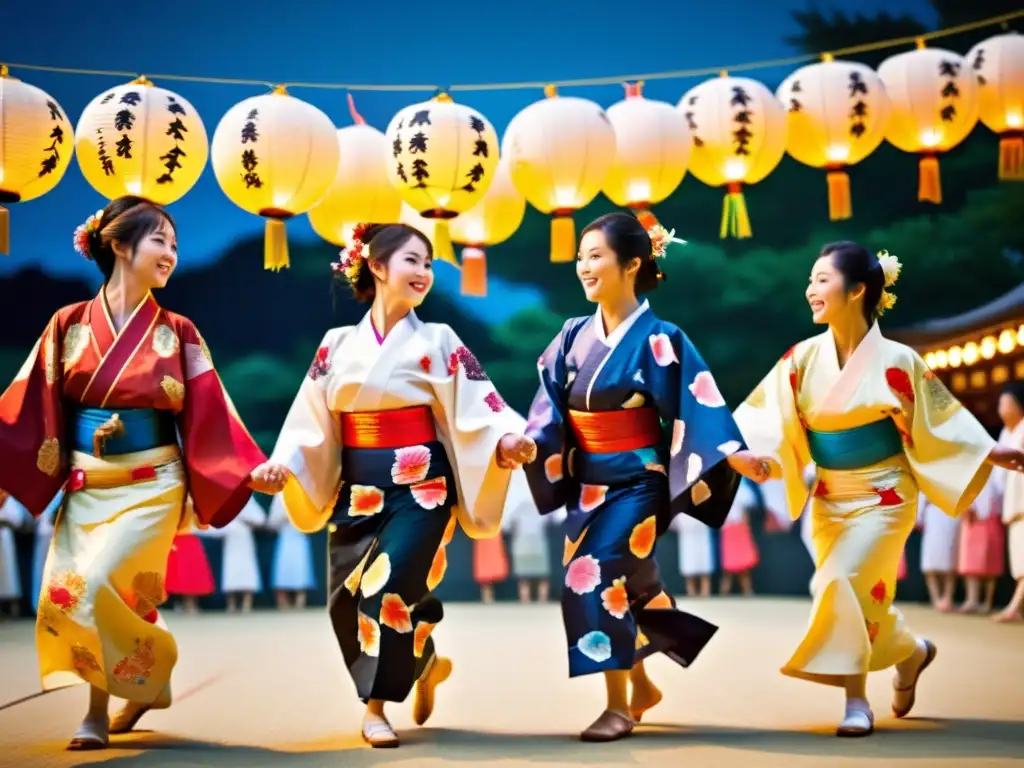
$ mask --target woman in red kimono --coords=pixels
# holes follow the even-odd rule
[[[170,706],[170,675],[177,658],[177,646],[156,608],[166,599],[165,570],[175,532],[192,522],[185,512],[186,487],[192,495],[198,524],[223,527],[239,513],[254,489],[272,493],[279,489],[265,475],[252,472],[266,459],[242,424],[215,371],[206,344],[190,320],[160,308],[150,292],[166,284],[177,263],[176,229],[165,210],[137,197],[121,197],[87,220],[75,233],[75,248],[99,266],[105,282],[95,298],[63,307],[54,314],[15,379],[0,398],[0,485],[38,517],[58,492],[64,492],[44,572],[36,632],[42,687],[47,690],[85,681],[91,686],[89,710],[68,748],[103,749],[110,733],[129,732],[146,710]],[[107,704],[111,695],[128,701],[111,722]]]

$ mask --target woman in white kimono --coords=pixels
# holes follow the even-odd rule
[[[0,490],[0,610],[15,618],[20,615],[20,604],[22,593],[19,562],[14,532],[24,527],[29,517],[27,510],[16,500]]]
[[[262,591],[262,581],[257,556],[254,530],[263,527],[267,521],[267,516],[259,502],[253,496],[236,518],[216,534],[222,541],[222,558],[221,591],[226,594],[226,612],[235,613],[240,609],[242,613],[251,613],[254,594]]]
[[[536,445],[522,434],[526,421],[507,407],[475,357],[448,325],[421,322],[415,313],[433,284],[431,243],[421,232],[404,224],[358,226],[335,272],[348,280],[357,298],[373,305],[358,325],[328,330],[283,426],[268,472],[287,475],[283,498],[289,516],[299,531],[312,532],[329,523],[330,613],[335,633],[360,697],[367,705],[361,735],[374,747],[398,747],[398,738],[384,714],[385,701],[403,702],[415,684],[414,720],[421,725],[432,713],[435,687],[450,675],[451,662],[436,655],[429,634],[442,617],[441,603],[431,594],[445,574],[447,545],[458,521],[472,538],[498,533],[511,470],[536,457]]]
[[[949,392],[912,349],[884,338],[875,319],[895,300],[886,290],[898,278],[899,261],[884,253],[879,259],[853,242],[826,245],[813,267],[806,294],[815,323],[829,325],[824,333],[800,342],[786,354],[736,412],[736,419],[751,447],[778,458],[772,473],[785,479],[791,515],[799,515],[808,496],[801,473],[812,458],[818,468],[810,509],[816,561],[812,617],[804,640],[782,670],[783,674],[846,689],[846,712],[836,734],[863,737],[873,732],[873,715],[865,694],[867,672],[896,666],[892,709],[897,717],[908,715],[914,704],[918,677],[936,656],[935,644],[911,633],[892,603],[903,546],[915,524],[919,489],[951,516],[965,512],[985,482],[994,464],[1024,469],[1024,452],[996,445],[982,426]]]
[[[715,557],[712,530],[707,524],[687,515],[679,515],[673,519],[669,527],[677,533],[680,572],[685,580],[687,596],[695,597],[710,597],[712,576],[715,570]]]
[[[918,523],[923,532],[921,542],[921,569],[924,574],[932,606],[939,612],[950,612],[952,606],[956,584],[956,569],[957,561],[959,520],[945,513],[922,493],[919,497]]]
[[[273,499],[267,527],[277,531],[272,564],[271,584],[275,595],[278,610],[301,610],[306,607],[307,592],[316,588],[316,584],[312,561],[312,545],[308,535],[294,527],[288,517],[283,498],[279,495]]]
[[[992,618],[1000,622],[1015,622],[1024,620],[1022,609],[1024,605],[1024,475],[997,470],[1003,496],[1002,521],[1007,527],[1007,535],[1010,573],[1017,584],[1009,604]],[[999,400],[999,414],[1005,426],[1000,441],[1017,449],[1024,449],[1024,382],[1016,381],[1006,386]]]

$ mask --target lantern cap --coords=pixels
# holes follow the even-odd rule
[[[273,87],[271,94],[274,95],[290,95],[285,85],[283,84],[278,84]]]
[[[450,95],[443,89],[439,89],[437,93],[432,97],[432,101],[436,101],[442,103],[452,103],[453,101]]]
[[[822,53],[821,58],[822,62],[829,63],[834,61],[834,54],[828,52],[824,52],[826,53]]]
[[[558,91],[557,86],[553,84],[549,84],[544,87],[544,94],[546,98],[558,98]]]
[[[135,79],[133,80],[131,84],[152,87],[153,83],[144,75],[140,75]]]
[[[627,99],[636,98],[643,98],[642,90],[644,85],[644,81],[640,80],[633,83],[623,83],[625,91],[625,96]]]
[[[5,64],[0,64],[0,77],[5,77],[3,78],[9,77],[9,67]]]
[[[916,49],[924,49],[926,46],[926,41],[924,37],[918,37],[915,41]]]
[[[729,77],[728,71],[724,69],[719,72],[719,77],[724,78]]]

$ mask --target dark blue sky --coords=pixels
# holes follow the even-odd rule
[[[578,78],[715,66],[794,55],[782,39],[795,31],[790,11],[808,7],[808,0],[745,0],[741,2],[680,0],[655,4],[602,0],[525,0],[504,4],[450,0],[446,3],[301,0],[290,4],[265,0],[186,0],[100,4],[75,0],[5,0],[0,33],[0,61],[132,71],[265,79],[271,81],[320,81],[366,83],[457,83]],[[12,256],[0,260],[0,277],[28,265],[42,265],[53,274],[94,276],[94,269],[70,248],[74,227],[106,202],[83,179],[74,160],[59,186],[45,197],[12,208]],[[205,264],[235,239],[262,231],[262,221],[238,209],[223,196],[208,165],[196,187],[172,208],[180,227],[181,270]],[[93,96],[127,78],[57,74],[13,69],[12,74],[51,93],[75,122]],[[200,112],[210,138],[221,116],[236,102],[263,91],[258,87],[185,83],[153,78],[156,83],[184,95]],[[516,112],[543,95],[537,90],[460,93],[456,98],[482,111],[501,133]],[[910,12],[931,26],[935,18],[927,0],[810,0],[816,7],[875,12]],[[356,104],[366,120],[382,130],[398,108],[422,99],[425,94],[356,92]],[[295,88],[292,94],[318,105],[340,127],[350,124],[344,92]],[[675,103],[698,79],[649,82],[644,94]],[[563,90],[609,105],[622,97],[622,88],[609,87]],[[304,216],[288,224],[292,240],[314,237]],[[485,303],[521,304],[531,293],[493,295]],[[746,74],[775,85],[787,70],[763,70]],[[454,274],[439,274],[439,288],[456,285]]]

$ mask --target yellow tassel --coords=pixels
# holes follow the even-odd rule
[[[0,255],[8,256],[10,251],[9,211],[0,205]]]
[[[288,248],[286,227],[284,221],[277,219],[267,219],[265,229],[265,239],[264,266],[265,270],[276,271],[290,266]]]
[[[449,224],[448,220],[442,219],[434,219],[434,227],[433,246],[435,259],[449,263],[458,267],[458,262],[455,256],[454,248],[451,237]]]
[[[829,201],[829,213],[831,221],[850,219],[852,215],[852,204],[849,178],[845,170],[832,170],[827,173],[827,178]]]
[[[741,239],[752,237],[752,231],[741,184],[737,183],[730,183],[727,188],[727,192],[723,202],[723,213],[720,231],[720,238],[724,239],[729,235]]]
[[[485,251],[481,248],[467,246],[462,250],[461,295],[483,297],[487,296],[487,276]]]
[[[646,231],[659,223],[656,217],[649,209],[644,208],[635,210],[637,218]]]
[[[941,182],[938,159],[933,155],[923,155],[919,161],[919,185],[918,200],[922,202],[929,202],[938,204],[942,202]]]
[[[1024,181],[1024,135],[1007,135],[1000,138],[999,179],[1002,181]]]
[[[550,262],[556,263],[574,262],[576,254],[576,242],[574,221],[570,213],[564,214],[556,213],[551,220],[551,229]]]

